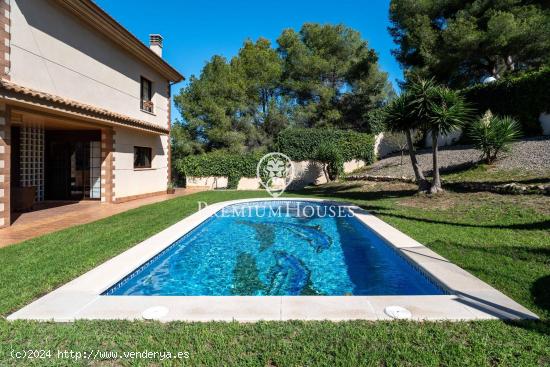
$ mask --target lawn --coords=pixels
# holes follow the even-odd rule
[[[173,323],[109,321],[81,321],[67,324],[0,321],[0,365],[67,365],[74,361],[56,359],[11,359],[11,350],[46,349],[56,354],[57,350],[90,351],[188,351],[190,357],[182,362],[189,365],[237,365],[260,366],[317,365],[473,365],[542,366],[550,363],[550,196],[505,196],[486,193],[447,193],[435,198],[414,195],[413,187],[405,184],[341,183],[306,190],[298,195],[328,197],[353,202],[371,211],[396,227],[495,287],[538,314],[544,320],[537,322],[507,322],[495,321],[448,323],[444,322],[264,322],[252,324],[224,323]],[[4,316],[195,211],[198,201],[213,202],[264,195],[259,192],[216,191],[197,194],[143,207],[93,223],[64,230],[0,250],[0,314]],[[92,365],[182,365],[180,360],[119,359],[114,361],[80,360],[77,364]]]
[[[478,164],[467,169],[443,175],[444,180],[449,183],[464,182],[489,182],[499,184],[504,184],[514,182],[528,184],[545,184],[550,182],[550,172],[539,172],[523,169],[504,169],[484,164]]]

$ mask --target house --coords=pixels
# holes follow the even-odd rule
[[[90,0],[0,0],[0,49],[0,170],[0,227],[10,226],[13,211],[29,208],[32,203],[47,200],[92,200],[115,203],[166,192],[170,176],[170,86],[184,79],[182,75],[162,59],[162,36],[150,35],[150,47],[146,46]]]

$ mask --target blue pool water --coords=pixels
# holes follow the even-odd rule
[[[255,295],[323,295],[330,296],[353,295],[436,295],[445,294],[443,290],[425,276],[343,207],[322,203],[298,201],[267,201],[233,205],[217,213],[109,289],[104,294],[109,295],[208,296]]]

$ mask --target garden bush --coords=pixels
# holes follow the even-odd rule
[[[472,139],[477,149],[481,150],[484,159],[486,163],[491,164],[497,159],[500,152],[507,151],[510,143],[521,136],[520,126],[514,119],[507,116],[502,117],[494,116],[489,109],[481,119],[474,121],[467,132],[468,136]]]
[[[343,161],[358,160],[363,160],[368,164],[374,163],[374,138],[371,134],[360,133],[352,131],[327,129],[314,129],[290,128],[282,131],[278,136],[276,142],[276,148],[282,153],[288,156],[294,161],[313,160],[317,160],[317,153],[320,146],[334,146],[338,151]]]
[[[477,110],[480,115],[489,109],[496,115],[509,116],[518,120],[525,135],[539,135],[542,133],[539,121],[540,112],[550,112],[550,68],[546,68],[539,71],[527,73],[520,76],[505,78],[493,83],[476,85],[463,90],[465,97]]]
[[[335,144],[326,144],[318,147],[316,154],[315,160],[322,163],[325,175],[328,181],[333,181],[337,179],[344,173],[344,160],[338,148]]]
[[[176,162],[176,167],[181,176],[188,177],[228,176],[228,188],[236,188],[241,177],[256,177],[256,167],[263,153],[253,153],[237,154],[219,150],[213,152],[196,155],[192,155],[181,159]]]

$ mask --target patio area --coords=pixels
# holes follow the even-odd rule
[[[0,247],[3,247],[73,226],[92,222],[101,219],[132,209],[142,206],[171,199],[180,196],[188,195],[194,193],[205,190],[205,188],[189,188],[187,189],[177,189],[174,194],[159,195],[130,201],[117,204],[103,203],[96,201],[87,200],[83,201],[47,201],[36,204],[33,211],[22,213],[14,213],[14,221],[11,226],[0,230]]]

